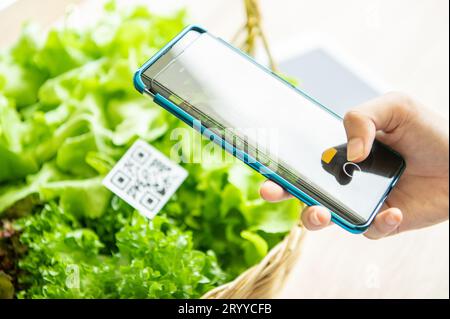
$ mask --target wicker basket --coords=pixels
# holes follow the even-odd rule
[[[224,299],[242,299],[247,298],[252,299],[273,298],[282,288],[292,268],[295,264],[300,254],[304,237],[306,233],[304,228],[299,224],[294,226],[285,239],[273,248],[260,263],[252,267],[243,273],[231,282],[218,287],[205,294],[202,298],[209,299],[217,298]]]

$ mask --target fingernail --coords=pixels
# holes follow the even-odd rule
[[[347,159],[350,161],[354,161],[363,156],[364,152],[364,143],[362,139],[358,137],[350,139],[347,145]]]
[[[321,226],[322,224],[317,213],[315,212],[314,211],[311,215],[310,219],[312,224],[315,226]]]
[[[387,215],[384,220],[387,225],[392,227],[397,225],[399,224],[399,220],[392,215],[391,214],[387,214]]]

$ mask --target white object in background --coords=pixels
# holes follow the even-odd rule
[[[287,42],[275,43],[274,48],[274,54],[279,62],[279,68],[282,73],[298,80],[300,89],[342,117],[351,108],[376,97],[388,91],[388,85],[379,79],[371,69],[359,63],[334,40],[321,33],[298,34]]]
[[[16,1],[17,0],[0,0],[0,11],[6,8]]]

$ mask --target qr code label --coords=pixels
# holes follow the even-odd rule
[[[137,140],[113,168],[103,180],[103,185],[136,209],[142,214],[149,218],[153,218],[164,206],[174,193],[179,187],[187,176],[187,172],[180,166],[170,160],[164,155],[147,143],[141,140]]]

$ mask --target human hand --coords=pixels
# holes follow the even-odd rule
[[[398,93],[390,93],[365,103],[347,113],[344,118],[344,126],[348,137],[347,154],[347,159],[356,163],[361,162],[368,156],[375,138],[395,150],[403,156],[406,162],[406,170],[378,213],[369,229],[365,232],[365,236],[371,239],[377,239],[409,230],[416,229],[432,225],[448,219],[449,209],[449,140],[448,121],[432,111],[420,105],[406,96]],[[326,208],[318,206],[306,207],[302,214],[303,225],[310,230],[319,230],[331,224],[331,214]],[[260,190],[261,196],[268,201],[279,201],[292,197],[277,184],[271,181],[265,181]]]

